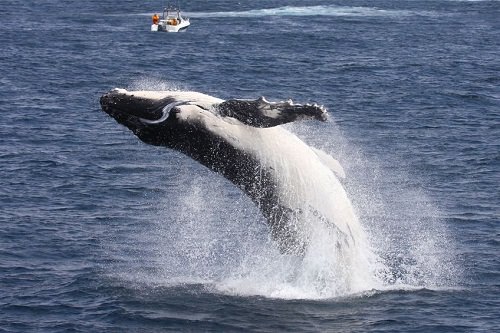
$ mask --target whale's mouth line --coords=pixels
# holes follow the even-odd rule
[[[143,117],[147,117],[152,119],[148,121],[154,121],[157,119],[156,114],[147,114],[143,112],[139,111],[135,112],[130,110],[125,110],[117,107],[107,106],[103,106],[103,111],[104,111],[114,118],[120,117],[135,118],[145,123],[147,119]]]

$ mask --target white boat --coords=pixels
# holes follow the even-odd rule
[[[151,31],[178,32],[186,30],[190,25],[189,18],[182,17],[180,10],[178,7],[169,6],[169,7],[164,8],[163,13],[161,18],[156,14],[153,15],[153,23],[151,26]]]

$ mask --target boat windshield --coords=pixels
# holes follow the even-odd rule
[[[163,13],[163,17],[164,19],[173,18],[181,18],[179,9],[171,7],[165,7]]]

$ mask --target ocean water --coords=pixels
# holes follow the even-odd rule
[[[167,331],[234,332],[491,332],[500,331],[500,191],[500,1],[317,1],[190,1],[180,4],[193,25],[183,34],[150,33],[151,15],[165,4],[159,1],[11,1],[0,5],[0,284],[0,332],[163,332]],[[379,260],[363,270],[368,276],[353,289],[327,265],[332,259],[327,247],[316,247],[314,255],[303,258],[280,254],[258,209],[233,185],[180,153],[144,144],[100,110],[99,96],[114,87],[150,90],[193,90],[224,98],[265,98],[320,103],[329,108],[329,122],[301,122],[285,126],[310,145],[328,152],[342,164],[347,175],[342,182],[369,241],[365,249]]]

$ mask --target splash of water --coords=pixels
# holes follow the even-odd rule
[[[368,235],[373,250],[382,260],[383,264],[374,271],[382,283],[381,290],[426,288],[431,289],[453,288],[460,283],[463,273],[456,257],[457,249],[452,236],[442,218],[442,214],[427,193],[417,186],[421,180],[404,172],[406,161],[393,161],[400,168],[391,168],[391,171],[384,170],[382,161],[373,156],[367,157],[359,148],[352,145],[340,134],[340,130],[333,125],[328,134],[329,140],[322,142],[322,148],[333,153],[341,161],[348,175],[345,184],[361,221]],[[309,141],[314,141],[313,134],[306,129],[296,126],[293,131],[300,132],[301,137]]]
[[[242,193],[235,189],[227,190],[233,186],[225,180],[210,174],[202,175],[206,170],[200,167],[195,178],[190,177],[192,170],[181,177],[188,185],[176,197],[167,199],[157,217],[154,240],[151,234],[143,234],[155,247],[153,252],[157,254],[158,275],[147,277],[149,283],[154,280],[156,284],[201,283],[217,292],[239,295],[258,295],[275,298],[296,299],[309,299],[330,298],[382,287],[376,280],[373,273],[374,255],[365,244],[360,244],[356,249],[364,253],[342,252],[331,238],[331,234],[319,227],[312,236],[311,245],[304,256],[288,255],[281,254],[275,244],[270,238],[268,227],[257,209]],[[369,263],[366,258],[373,259]]]

